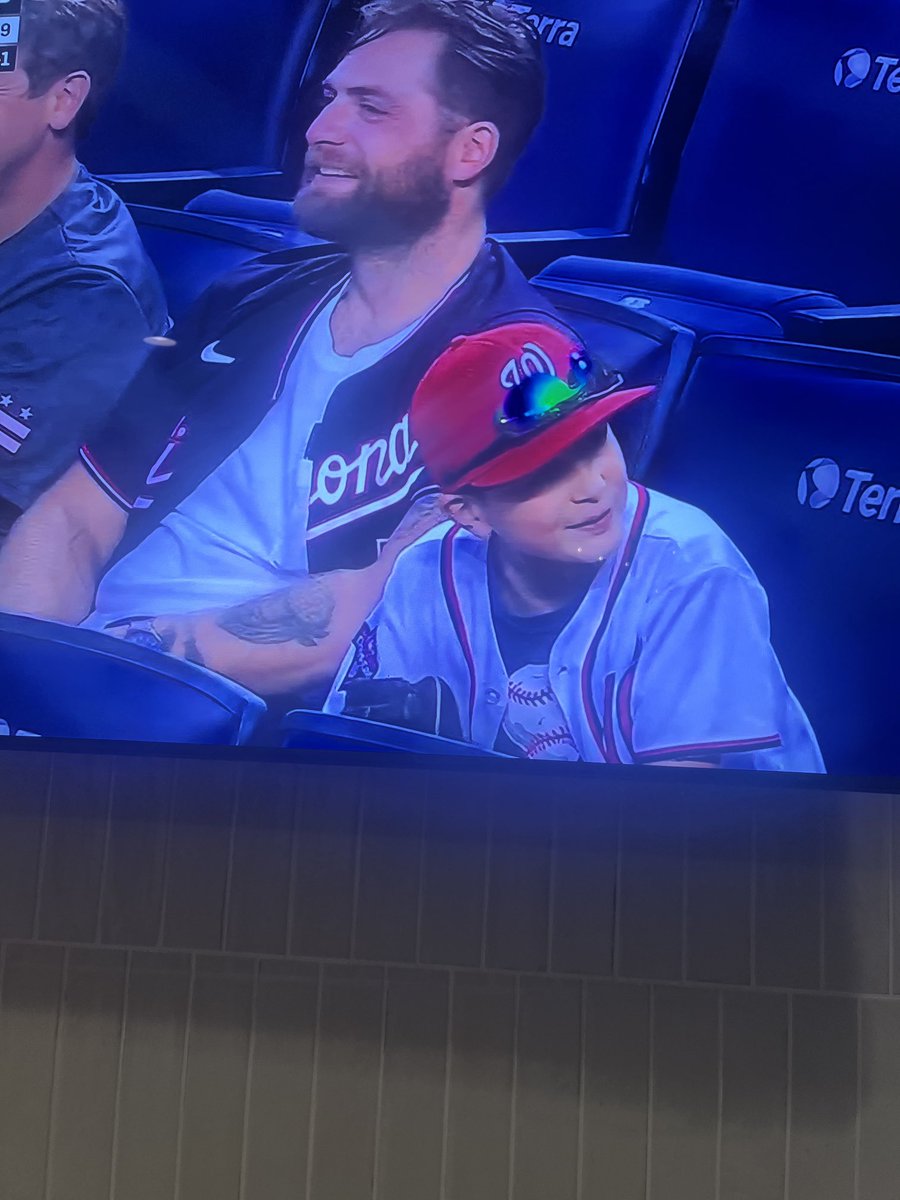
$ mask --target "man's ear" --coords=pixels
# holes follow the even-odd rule
[[[451,520],[464,529],[483,539],[487,539],[491,535],[491,530],[482,516],[477,502],[467,495],[452,494],[440,496],[440,504],[447,518]]]
[[[56,83],[50,88],[46,98],[49,106],[48,124],[56,133],[63,133],[70,129],[86,100],[91,88],[91,78],[86,72],[81,71],[70,74]]]
[[[454,183],[467,187],[480,178],[497,156],[500,142],[500,132],[496,125],[490,122],[477,122],[465,126],[455,134],[451,144],[450,172]]]

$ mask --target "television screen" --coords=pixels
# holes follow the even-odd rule
[[[263,6],[124,0],[0,0],[0,734],[6,737],[312,750],[341,748],[609,766],[682,766],[883,788],[900,779],[897,700],[900,675],[900,229],[895,217],[900,60],[886,0],[675,0],[548,0],[539,6],[495,0],[309,0]]]

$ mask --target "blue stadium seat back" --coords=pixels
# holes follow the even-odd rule
[[[593,358],[607,367],[621,373],[627,387],[654,387],[654,392],[615,416],[611,425],[621,445],[632,477],[641,479],[657,447],[669,410],[683,387],[693,357],[695,340],[693,333],[671,322],[596,297],[546,286],[539,276],[535,282],[566,323],[583,338]]]
[[[299,74],[316,37],[329,0],[268,0],[263,8],[208,0],[130,0],[128,7],[129,29],[125,58],[114,87],[79,155],[91,171],[102,174],[196,172],[248,173],[281,165],[281,113],[291,103]]]
[[[192,664],[92,631],[0,612],[0,719],[12,729],[44,737],[229,745],[245,743],[266,707],[260,698],[235,683]]]
[[[897,682],[900,677],[900,639],[896,631],[900,606],[900,361],[889,357],[763,341],[714,338],[704,343],[679,403],[672,409],[660,447],[646,478],[650,486],[703,509],[726,531],[754,568],[769,597],[773,640],[788,682],[803,705],[818,736],[829,772],[847,775],[897,774]]]
[[[220,188],[213,188],[200,193],[185,204],[184,211],[233,222],[258,231],[273,232],[294,231],[293,207],[291,201],[245,195]]]
[[[211,283],[259,255],[295,246],[302,247],[315,245],[315,241],[291,226],[280,228],[273,222],[252,222],[186,211],[182,212],[134,204],[131,209],[144,245],[160,276],[168,302],[170,315],[177,321]]]
[[[833,292],[850,306],[900,301],[900,233],[896,201],[900,180],[900,48],[895,7],[880,0],[739,0],[686,147],[661,249],[662,261],[711,272]]]
[[[503,758],[507,756],[477,748],[472,745],[432,734],[409,730],[379,722],[309,710],[296,709],[287,713],[281,725],[284,746],[293,749],[386,752],[464,757],[490,757]]]
[[[826,293],[749,281],[660,265],[572,255],[554,261],[536,277],[535,282],[546,287],[616,303],[692,329],[699,335],[713,334],[778,338],[785,336],[785,325],[796,312],[806,310],[843,309],[844,305],[835,297]]]
[[[541,0],[535,5],[509,1],[509,6],[523,12],[541,33],[548,78],[547,113],[534,138],[492,208],[489,227],[496,230],[593,229],[620,233],[629,229],[642,179],[670,93],[694,32],[709,5],[708,0]]]

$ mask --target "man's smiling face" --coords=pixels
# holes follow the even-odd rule
[[[350,52],[323,84],[323,108],[307,130],[308,149],[301,188],[295,200],[295,211],[301,227],[311,234],[341,243],[351,249],[379,248],[412,243],[437,226],[449,210],[452,187],[447,171],[446,150],[453,131],[436,95],[437,66],[444,43],[442,34],[412,30],[387,34]]]

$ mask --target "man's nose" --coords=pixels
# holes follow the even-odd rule
[[[312,121],[306,132],[306,139],[309,146],[323,143],[340,144],[345,140],[344,119],[342,115],[340,101],[334,100],[325,106]]]

